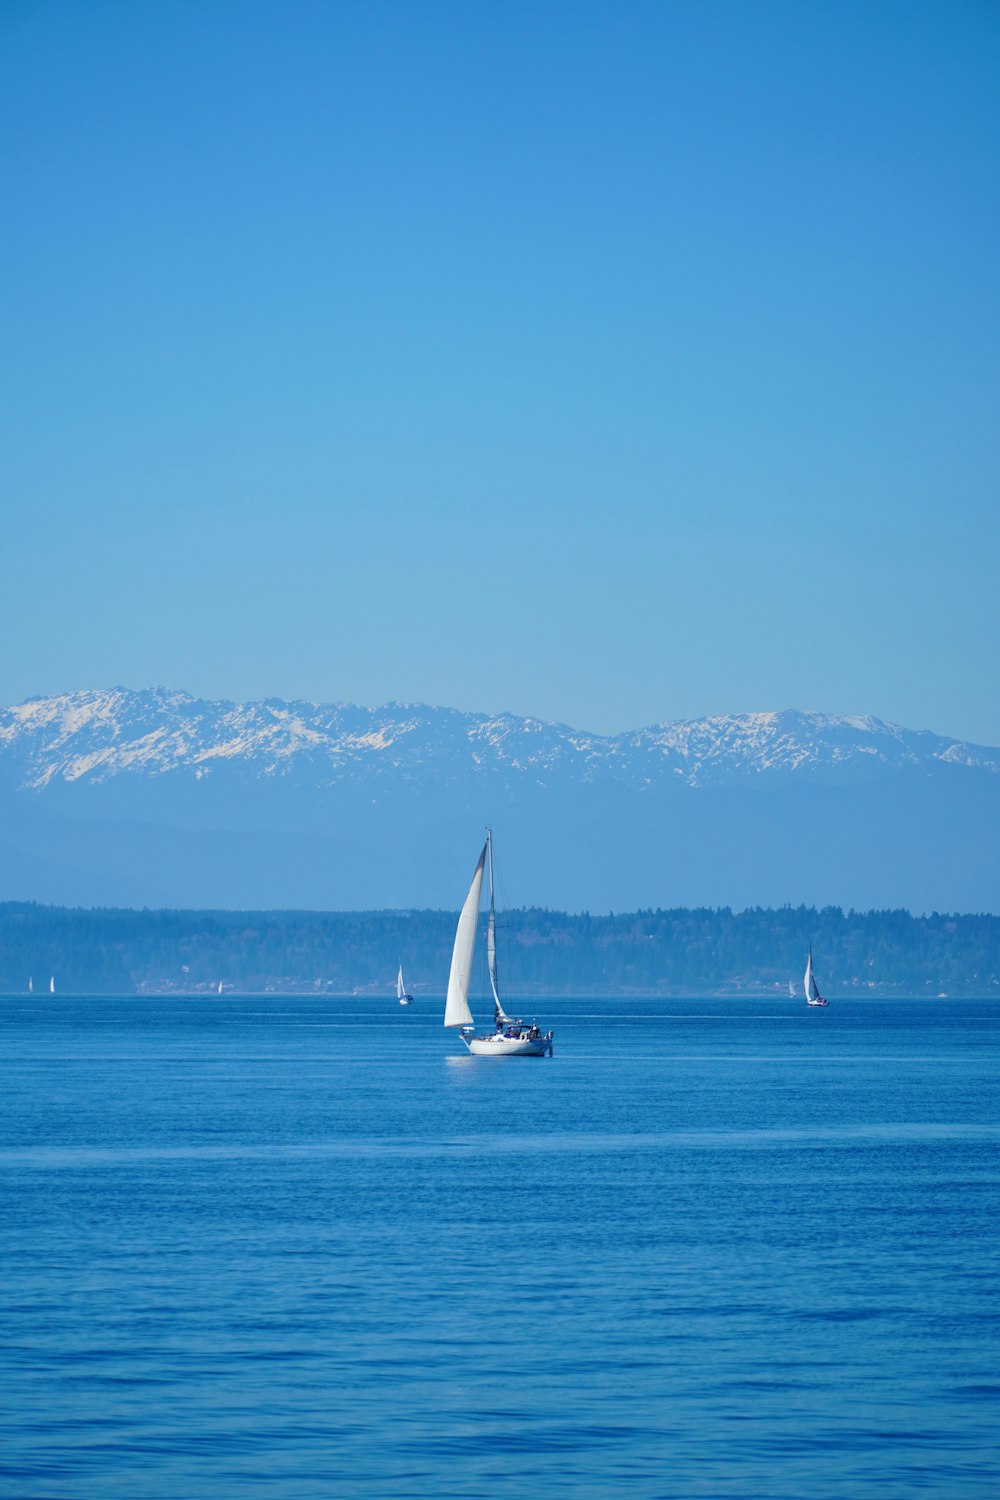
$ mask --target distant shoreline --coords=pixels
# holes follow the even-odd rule
[[[108,994],[102,990],[69,991],[53,995],[22,991],[0,992],[0,1003],[17,1001],[50,1002],[102,999],[111,1000],[149,1000],[174,999],[181,1001],[225,1002],[229,1000],[277,1000],[281,999],[342,1001],[383,999],[391,1006],[397,1005],[394,993],[380,991],[344,992],[305,990],[236,990],[220,995],[208,991],[146,990]],[[691,990],[673,992],[659,991],[578,992],[553,995],[543,992],[521,992],[510,1000],[513,1007],[523,1013],[536,1001],[551,1003],[673,1000],[722,1001],[780,1001],[793,1011],[803,1006],[803,997],[777,993],[771,990],[702,991]],[[888,1000],[912,1003],[940,1003],[969,1000],[989,1002],[1000,1001],[1000,994],[991,995],[979,993],[921,995],[873,991],[831,992],[827,998],[834,1003],[853,1001],[875,1002]],[[438,996],[414,997],[414,1010],[444,1008],[444,994]],[[488,997],[481,997],[481,1006],[489,1003]]]
[[[917,918],[904,911],[845,912],[839,908],[757,908],[747,910],[680,908],[592,916],[529,908],[504,913],[497,941],[504,991],[524,1005],[537,997],[660,998],[768,998],[795,1003],[801,995],[806,955],[811,946],[822,991],[829,996],[964,998],[1000,997],[1000,917],[989,914],[936,914]],[[253,912],[65,908],[11,902],[0,904],[0,993],[16,996],[47,994],[52,980],[57,995],[218,997],[232,995],[394,999],[396,969],[401,961],[417,1002],[440,1003],[450,962],[457,915],[449,911]],[[473,992],[488,993],[485,971],[473,976]]]

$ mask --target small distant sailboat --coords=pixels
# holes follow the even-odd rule
[[[796,999],[796,989],[793,981],[789,980],[788,986],[789,990],[789,999]]]
[[[398,1003],[402,1006],[411,1005],[413,998],[406,990],[403,977],[403,972],[401,963],[400,962],[397,978],[397,993]]]
[[[54,995],[55,993],[55,985],[54,976],[50,976],[49,994]]]
[[[458,921],[448,985],[444,1027],[461,1027],[461,1040],[471,1054],[481,1056],[552,1056],[553,1032],[542,1033],[534,1020],[530,1023],[507,1015],[501,1004],[497,978],[492,840],[491,830],[487,830],[487,839],[479,858],[469,890]],[[494,1029],[492,1033],[476,1034],[468,999],[484,872],[488,860],[490,902],[487,935],[487,956],[490,982],[494,1003]]]
[[[821,995],[814,975],[811,948],[809,950],[804,980],[805,995],[809,1006],[814,1007],[824,1007],[828,1005],[828,1001]]]
[[[220,979],[217,986],[217,994],[221,996],[223,992],[223,983]]]
[[[28,985],[28,993],[31,994],[33,993],[33,980],[32,976],[29,976]]]

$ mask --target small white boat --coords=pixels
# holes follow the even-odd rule
[[[49,993],[53,995],[55,994],[55,985],[54,976],[50,977]]]
[[[796,999],[796,989],[793,981],[789,980],[788,986],[789,990],[789,999]]]
[[[397,978],[397,993],[398,1003],[402,1006],[406,1006],[411,1004],[413,1000],[413,996],[406,992],[403,976],[402,966],[400,962]]]
[[[813,970],[811,947],[808,954],[807,965],[804,978],[804,986],[807,1003],[810,1007],[824,1007],[828,1005],[828,1001],[820,994]]]
[[[553,1032],[542,1033],[536,1022],[508,1016],[501,1005],[497,978],[492,843],[492,834],[488,829],[486,842],[479,858],[468,894],[459,917],[448,983],[444,1027],[461,1027],[461,1040],[471,1054],[478,1056],[552,1056]],[[494,1001],[494,1030],[490,1033],[476,1034],[468,999],[484,872],[488,860],[490,905],[487,935],[487,954],[490,984]]]

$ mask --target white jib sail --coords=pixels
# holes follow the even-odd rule
[[[469,1025],[475,1024],[468,1005],[468,996],[487,846],[484,845],[458,922],[449,977],[444,1022],[445,1027]]]

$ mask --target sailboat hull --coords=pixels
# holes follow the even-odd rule
[[[467,1038],[462,1038],[470,1053],[477,1056],[526,1056],[541,1057],[552,1052],[552,1036],[527,1039],[513,1038],[496,1035]]]

